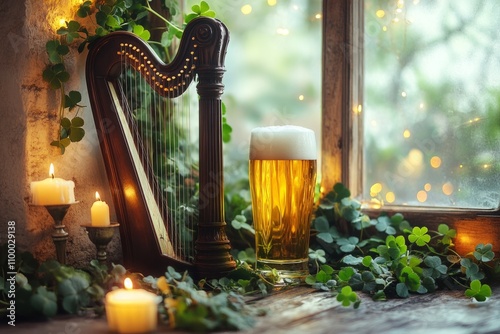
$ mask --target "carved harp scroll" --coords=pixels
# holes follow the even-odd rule
[[[180,270],[190,270],[197,278],[217,277],[235,268],[235,262],[229,253],[230,244],[225,232],[224,207],[221,96],[223,92],[224,61],[229,35],[226,27],[218,20],[202,17],[192,21],[186,26],[176,55],[171,63],[167,64],[160,60],[150,46],[131,33],[125,32],[114,32],[98,40],[89,50],[86,67],[86,77],[90,101],[119,225],[124,264],[131,269],[154,274],[163,274],[169,264]],[[160,188],[158,180],[148,174],[151,164],[141,145],[141,141],[136,139],[133,117],[127,116],[131,109],[130,103],[122,97],[127,93],[120,78],[125,68],[140,77],[162,98],[175,98],[185,93],[191,82],[197,80],[199,119],[199,189],[197,233],[194,244],[194,255],[182,255],[184,244],[177,244],[173,239],[177,237],[172,229],[172,218],[166,209],[165,190]]]

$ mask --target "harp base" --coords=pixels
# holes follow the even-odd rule
[[[204,278],[208,279],[219,278],[232,271],[236,268],[236,263],[230,253],[231,247],[230,242],[227,237],[225,231],[225,223],[219,223],[221,222],[208,225],[199,225],[199,236],[196,242],[195,247],[196,254],[194,264],[195,269],[196,267],[196,276],[201,279]]]

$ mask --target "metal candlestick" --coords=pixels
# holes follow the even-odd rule
[[[99,262],[105,264],[107,260],[107,246],[112,239],[114,235],[116,229],[121,224],[115,223],[106,226],[80,225],[85,228],[89,238],[96,247],[97,251],[97,258]]]
[[[77,203],[76,201],[75,203],[56,205],[43,205],[47,210],[53,219],[55,223],[55,230],[52,234],[52,238],[55,245],[56,251],[57,260],[62,264],[66,264],[66,245],[68,237],[68,233],[64,230],[65,226],[62,223],[65,216],[70,206]]]

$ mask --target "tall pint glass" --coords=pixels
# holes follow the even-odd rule
[[[317,160],[316,143],[314,131],[302,127],[286,125],[256,128],[252,130],[251,135],[249,162],[249,178],[252,202],[252,212],[255,231],[256,253],[256,269],[265,274],[274,269],[278,271],[281,278],[287,278],[295,282],[301,282],[308,274],[308,256],[310,229],[314,199],[314,192],[316,180]]]

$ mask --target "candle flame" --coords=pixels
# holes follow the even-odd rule
[[[96,200],[101,201],[101,199],[99,194],[96,190],[95,196]]]
[[[129,290],[133,288],[133,284],[131,279],[127,277],[124,281],[124,285],[125,289]]]
[[[52,163],[51,162],[49,169],[49,176],[52,178],[54,178],[54,167]]]

